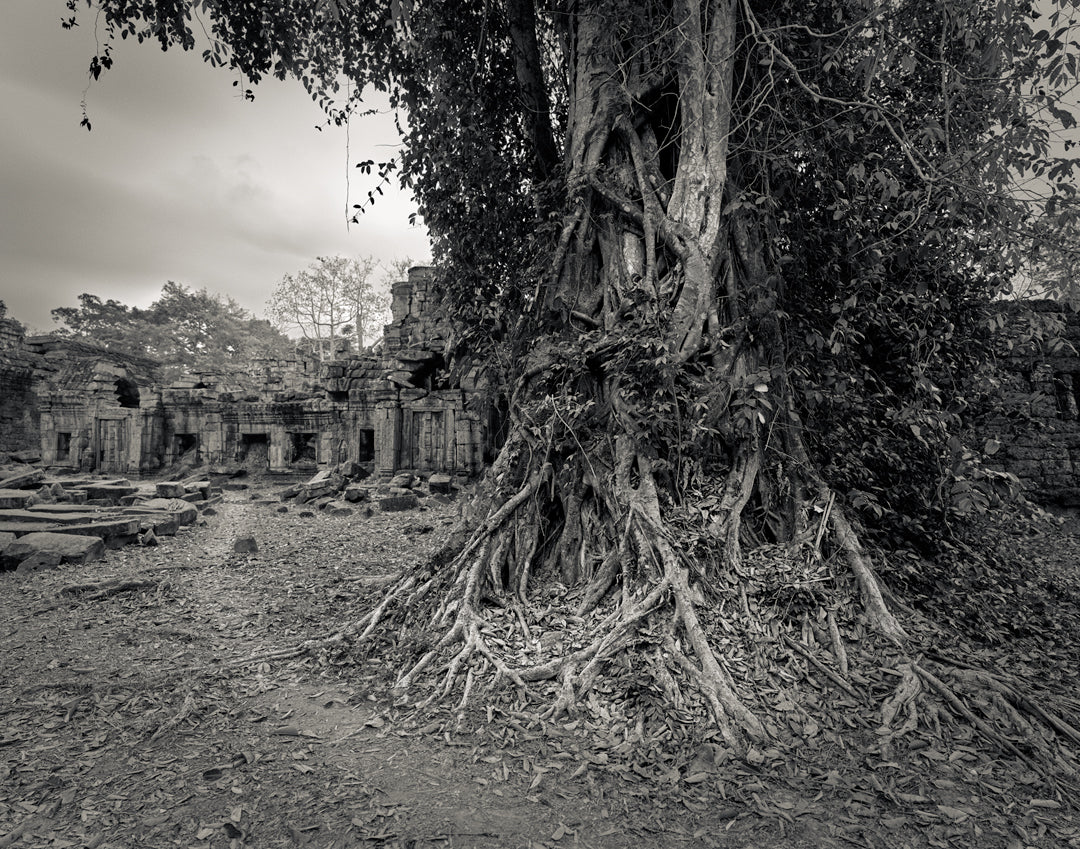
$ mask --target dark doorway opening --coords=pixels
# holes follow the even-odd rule
[[[291,438],[292,443],[291,460],[292,465],[315,465],[317,461],[317,447],[318,433],[292,433]]]
[[[375,433],[374,429],[368,428],[361,428],[358,433],[358,462],[364,463],[374,461],[375,457]]]
[[[59,461],[70,459],[72,434],[68,432],[57,432],[56,455],[56,459]]]
[[[249,434],[241,434],[237,460],[253,468],[269,468],[269,435],[265,433],[251,433]]]

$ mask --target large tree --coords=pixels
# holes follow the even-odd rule
[[[860,535],[864,522],[917,536],[949,511],[960,407],[957,382],[980,321],[978,306],[1007,285],[1022,258],[1014,232],[1029,214],[1009,191],[1013,181],[1039,175],[1058,193],[1071,193],[1071,165],[1050,145],[1053,124],[1072,121],[1057,98],[1076,75],[1076,51],[1057,3],[1039,20],[1032,4],[980,0],[546,0],[287,0],[269,5],[213,0],[91,0],[107,32],[191,48],[200,25],[213,37],[203,56],[249,75],[297,76],[332,112],[356,105],[336,100],[341,73],[356,86],[385,88],[407,116],[402,168],[433,236],[446,308],[462,323],[458,351],[488,358],[508,392],[508,437],[470,504],[467,528],[453,557],[406,574],[378,606],[337,636],[359,646],[395,640],[407,622],[413,652],[397,684],[443,696],[500,680],[559,711],[594,708],[601,679],[631,654],[668,701],[708,715],[731,744],[778,733],[760,686],[785,639],[817,633],[841,682],[852,642],[874,631],[884,642],[912,647],[913,630],[890,605]],[[541,601],[561,605],[562,651],[535,641]],[[911,662],[898,695],[942,683]],[[496,641],[493,619],[510,625]],[[91,70],[112,62],[106,49]]]
[[[389,300],[385,292],[379,291],[371,278],[377,264],[372,257],[354,258],[336,256],[320,257],[306,269],[294,274],[286,274],[276,286],[266,308],[277,326],[284,331],[297,330],[310,342],[322,360],[334,358],[336,339],[354,337],[359,351],[378,336],[387,318]]]

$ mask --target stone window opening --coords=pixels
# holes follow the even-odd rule
[[[115,393],[120,407],[125,408],[138,408],[140,405],[140,396],[138,385],[134,382],[125,378],[118,378],[115,383]]]
[[[71,448],[72,434],[69,432],[58,432],[56,446],[56,460],[66,460],[70,459],[71,453]]]

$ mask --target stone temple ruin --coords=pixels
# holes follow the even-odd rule
[[[22,337],[13,321],[0,319],[0,451],[59,471],[151,477],[182,467],[207,467],[218,473],[306,474],[348,463],[358,464],[367,474],[386,480],[403,469],[425,477],[434,472],[466,479],[480,472],[495,431],[494,405],[490,403],[483,369],[468,363],[449,363],[446,347],[449,326],[433,310],[431,269],[415,268],[392,291],[392,316],[378,354],[344,355],[324,363],[307,359],[254,361],[245,374],[202,373],[164,385],[159,362],[57,336]]]

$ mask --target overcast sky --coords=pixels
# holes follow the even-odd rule
[[[285,274],[300,271],[321,255],[373,256],[385,262],[408,256],[420,262],[430,255],[425,230],[408,225],[412,199],[395,191],[347,229],[346,207],[362,200],[375,183],[352,166],[368,158],[383,161],[396,153],[396,138],[390,118],[354,119],[349,136],[337,128],[317,131],[323,115],[298,84],[270,80],[257,87],[253,104],[238,97],[229,72],[204,65],[198,52],[162,52],[152,44],[117,43],[114,66],[85,92],[92,132],[78,126],[94,38],[90,20],[74,32],[61,29],[64,0],[3,0],[0,52],[0,293],[10,315],[43,332],[55,328],[50,309],[74,305],[84,291],[135,306],[149,306],[167,280],[228,295],[261,318],[270,291]]]

